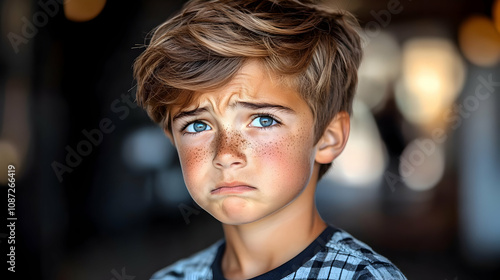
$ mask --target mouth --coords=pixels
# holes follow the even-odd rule
[[[222,183],[217,185],[215,189],[211,190],[211,194],[213,195],[230,194],[238,194],[250,191],[256,190],[257,189],[244,183],[238,182],[233,182],[231,183]]]

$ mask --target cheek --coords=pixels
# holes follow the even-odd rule
[[[197,174],[203,164],[205,164],[209,159],[209,148],[199,147],[184,147],[179,150],[179,156],[184,177],[187,184],[192,180],[197,178],[196,174]]]
[[[284,138],[280,138],[272,141],[267,142],[261,145],[261,146],[257,151],[257,157],[261,158],[261,161],[272,164],[276,166],[282,166],[288,159],[290,157],[289,152],[291,144]]]
[[[282,136],[261,145],[261,149],[258,150],[257,157],[262,158],[261,162],[264,167],[273,173],[276,179],[295,180],[303,181],[308,179],[310,175],[312,144],[311,138],[303,134],[298,134],[290,136]]]

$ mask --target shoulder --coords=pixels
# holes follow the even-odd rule
[[[386,258],[376,252],[370,247],[343,230],[337,230],[332,236],[325,246],[323,261],[330,264],[330,277],[327,279],[406,279],[399,269]]]
[[[190,257],[180,260],[171,265],[164,268],[154,273],[150,280],[163,280],[186,279],[211,279],[212,275],[211,266],[217,253],[218,249],[223,242],[223,240],[219,240],[207,248],[190,256]]]

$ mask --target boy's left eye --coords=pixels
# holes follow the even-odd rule
[[[270,127],[270,126],[278,124],[278,122],[273,118],[269,116],[258,116],[260,117],[256,117],[251,123],[251,126],[258,127]]]

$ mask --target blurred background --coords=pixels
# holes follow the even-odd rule
[[[142,51],[147,33],[180,8],[185,1],[51,0],[0,0],[0,160],[1,212],[4,216],[7,208],[7,164],[15,164],[16,171],[16,277],[45,280],[148,279],[154,271],[204,248],[223,236],[218,222],[195,205],[185,189],[176,152],[162,132],[134,103],[135,91],[132,70],[133,61]],[[349,10],[360,19],[366,54],[359,71],[360,78],[349,145],[318,187],[317,204],[325,221],[348,231],[390,259],[411,279],[498,279],[500,266],[500,0],[463,0],[330,0],[324,4]],[[7,228],[0,229],[1,270],[6,272]]]

